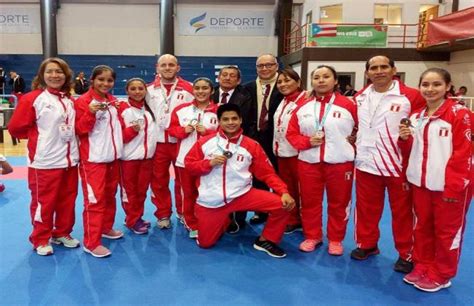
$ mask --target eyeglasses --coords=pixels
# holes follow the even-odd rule
[[[276,63],[267,63],[265,64],[257,64],[256,67],[258,69],[262,69],[264,68],[269,69],[276,65]]]

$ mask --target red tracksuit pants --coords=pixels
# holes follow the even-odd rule
[[[75,221],[75,205],[78,189],[78,174],[77,167],[64,168],[58,169],[37,169],[29,167],[28,170],[28,186],[31,192],[31,197],[30,212],[33,228],[33,230],[29,238],[35,249],[41,245],[48,245],[50,237],[61,237],[69,235],[72,232]]]
[[[193,176],[184,168],[180,167],[176,167],[176,169],[179,174],[180,183],[182,191],[182,198],[183,204],[182,211],[184,219],[185,226],[190,230],[197,230],[198,226],[198,222],[195,214],[195,210],[196,200],[198,196],[197,181],[196,183],[197,177]]]
[[[293,157],[277,157],[278,169],[278,174],[283,181],[287,184],[289,193],[295,200],[296,204],[294,209],[290,213],[290,217],[288,223],[290,225],[297,225],[301,224],[300,209],[300,198],[299,189],[298,170],[297,172],[298,164],[298,160],[297,156]]]
[[[119,162],[115,161],[108,163],[92,163],[85,161],[81,161],[79,168],[81,178],[84,197],[84,209],[83,213],[84,235],[84,246],[91,251],[101,244],[101,235],[110,231],[113,227],[116,210],[116,199],[115,197],[119,180]]]
[[[322,240],[323,235],[322,224],[322,214],[324,189],[326,188],[328,208],[327,236],[330,241],[338,242],[342,242],[345,236],[347,224],[350,213],[353,173],[354,166],[353,162],[342,163],[338,164],[318,163],[311,164],[303,161],[298,161],[298,169],[300,184],[301,204],[301,215],[304,235],[306,239]]]
[[[152,196],[151,200],[156,207],[155,215],[158,220],[165,218],[170,218],[172,211],[172,206],[171,193],[169,189],[170,173],[169,175],[170,166],[175,164],[177,153],[177,144],[173,143],[157,143],[155,154],[153,160],[153,174],[151,184]],[[175,205],[177,214],[182,215],[182,206],[181,189],[178,171],[175,171],[174,193],[175,197]]]
[[[386,177],[372,174],[358,170],[356,172],[356,205],[355,220],[356,234],[355,238],[358,247],[366,249],[375,247],[380,237],[379,224],[383,212],[384,202],[385,190],[387,188],[392,215],[392,229],[395,246],[401,258],[407,260],[411,258],[413,243],[413,225],[414,221],[413,208],[409,185],[404,177]]]
[[[144,206],[147,194],[147,191],[151,182],[153,165],[153,159],[146,159],[144,160],[134,160],[120,161],[120,180],[121,190],[122,206],[126,215],[125,220],[126,226],[130,228],[134,226],[139,219],[141,219],[144,213]]]
[[[461,250],[463,234],[465,228],[466,216],[470,202],[470,191],[466,189],[464,200],[459,202],[451,203],[443,201],[441,192],[432,191],[412,185],[413,191],[413,198],[416,220],[414,232],[414,244],[413,259],[416,266],[421,266],[427,269],[428,276],[432,279],[441,283],[453,278],[456,274]]]
[[[198,229],[199,235],[197,239],[199,246],[203,248],[210,248],[215,244],[226,230],[231,221],[228,214],[238,211],[258,211],[270,213],[262,234],[264,238],[275,243],[279,243],[282,237],[290,215],[288,211],[284,210],[282,207],[281,197],[273,193],[267,191],[251,188],[248,192],[229,203],[221,207],[215,208],[210,208],[204,207],[198,204],[195,207],[195,211],[198,221]]]

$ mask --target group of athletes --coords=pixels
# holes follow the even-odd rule
[[[127,101],[118,101],[110,92],[117,77],[113,69],[104,65],[96,66],[91,73],[89,90],[75,100],[70,94],[74,75],[67,63],[59,58],[48,58],[41,63],[30,92],[22,96],[8,126],[12,137],[28,139],[28,184],[32,197],[30,211],[33,227],[30,240],[38,255],[53,255],[52,243],[77,248],[81,243],[71,235],[75,221],[75,205],[80,175],[84,199],[83,222],[84,229],[83,250],[95,257],[108,257],[112,252],[102,245],[101,239],[120,239],[124,233],[114,228],[116,209],[116,190],[120,187],[126,227],[135,234],[146,234],[152,223],[143,219],[147,191],[151,186],[151,201],[156,207],[157,228],[171,228],[172,202],[169,187],[171,164],[175,175],[174,192],[177,216],[201,248],[212,247],[225,232],[235,233],[246,224],[246,211],[256,211],[250,222],[265,223],[262,233],[254,242],[253,247],[273,257],[281,258],[287,255],[278,245],[284,234],[300,229],[305,237],[298,249],[311,253],[323,244],[323,193],[327,195],[327,237],[329,254],[336,256],[344,255],[343,242],[351,210],[352,185],[355,178],[356,200],[354,217],[356,247],[349,256],[360,261],[378,253],[379,227],[387,189],[392,216],[392,232],[399,256],[393,270],[406,274],[403,280],[421,290],[432,292],[449,287],[457,271],[467,210],[471,199],[471,111],[446,96],[451,84],[450,74],[441,68],[430,68],[421,74],[418,90],[408,87],[395,77],[397,71],[393,60],[383,55],[374,56],[366,62],[366,76],[371,82],[351,99],[336,92],[337,73],[332,66],[321,65],[311,72],[311,88],[304,91],[299,74],[289,68],[279,70],[278,59],[267,53],[256,60],[257,79],[242,86],[240,70],[234,66],[225,66],[218,74],[219,85],[215,87],[211,80],[201,77],[189,83],[178,76],[180,67],[176,56],[165,54],[158,59],[156,79],[150,84],[137,77],[126,82]]]

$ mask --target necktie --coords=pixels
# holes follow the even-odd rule
[[[229,94],[230,93],[225,92],[223,94],[222,92],[221,99],[221,100],[220,104],[226,104],[228,102],[227,98]]]
[[[267,129],[268,125],[268,110],[267,105],[266,107],[268,97],[270,93],[270,88],[271,88],[270,84],[266,84],[264,87],[263,92],[263,98],[261,111],[259,121],[259,129],[260,131],[264,131]]]

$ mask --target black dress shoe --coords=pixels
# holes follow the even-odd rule
[[[351,258],[358,260],[364,260],[368,258],[370,256],[379,254],[380,252],[377,246],[376,247],[368,249],[358,248],[354,249],[351,253]]]
[[[407,274],[411,272],[413,269],[413,263],[409,261],[405,260],[400,257],[399,257],[395,264],[394,265],[394,270],[398,272]]]
[[[268,218],[268,214],[264,213],[255,213],[253,217],[250,219],[249,223],[253,225],[261,224],[265,222],[266,222],[267,218]]]

